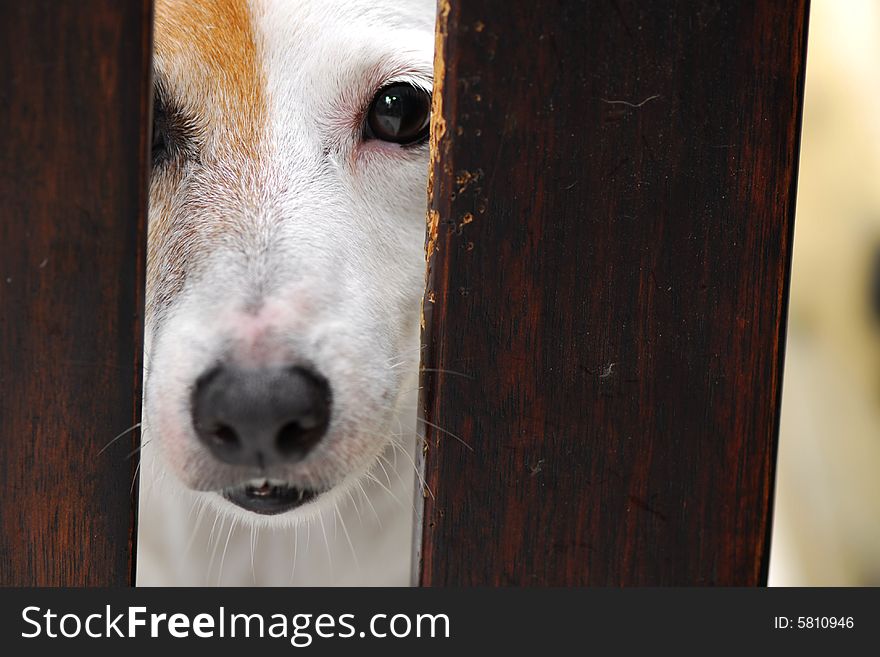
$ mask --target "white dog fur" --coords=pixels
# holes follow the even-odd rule
[[[151,181],[139,561],[139,585],[262,584],[408,584],[410,572],[419,307],[424,281],[425,192],[428,162],[428,145],[409,147],[361,138],[364,113],[377,90],[392,82],[406,82],[429,91],[432,83],[434,2],[422,0],[159,0],[156,8],[154,69],[168,100],[186,117],[192,152],[155,169]],[[256,474],[219,462],[195,439],[189,403],[196,378],[224,357],[251,368],[305,362],[327,377],[334,396],[328,434],[304,460],[272,474],[294,484],[330,490],[313,501],[279,516],[259,516],[232,505],[214,491]]]

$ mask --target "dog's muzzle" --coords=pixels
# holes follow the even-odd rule
[[[199,439],[217,460],[227,464],[264,472],[273,467],[292,464],[303,460],[326,433],[330,421],[331,395],[327,379],[301,366],[245,369],[231,366],[216,366],[197,379],[192,393],[191,408],[194,429]],[[220,492],[227,500],[247,510],[260,514],[277,514],[299,507],[313,500],[321,492],[291,485],[286,482],[270,479],[251,479],[246,483],[225,488]]]

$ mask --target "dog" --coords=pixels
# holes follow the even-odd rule
[[[419,354],[419,311],[425,277],[425,221],[435,8],[430,0],[158,0],[155,8],[154,97],[147,276],[139,584],[405,584],[409,582],[414,483],[415,407]],[[270,563],[280,558],[291,564],[291,578]]]

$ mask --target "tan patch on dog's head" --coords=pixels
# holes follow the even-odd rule
[[[154,169],[151,184],[149,240],[147,263],[147,322],[157,308],[168,304],[181,289],[188,274],[219,238],[244,229],[241,220],[265,172],[265,133],[268,113],[265,75],[260,57],[261,47],[255,29],[255,18],[248,0],[157,0],[155,7],[154,50],[155,83],[168,112],[187,134],[180,153]]]
[[[213,138],[223,140],[223,148],[232,148],[245,155],[255,156],[260,140],[260,126],[265,125],[266,105],[264,89],[265,81],[258,59],[258,47],[253,28],[253,19],[247,0],[157,0],[155,11],[155,56],[159,84],[167,84],[193,114],[201,119],[197,126],[209,141]]]

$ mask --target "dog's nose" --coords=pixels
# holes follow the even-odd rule
[[[249,370],[231,367],[216,367],[197,379],[192,398],[192,411],[195,430],[200,439],[218,459],[231,464],[264,466],[299,461],[318,443],[326,431],[330,420],[331,391],[325,378],[309,370],[299,367]]]

